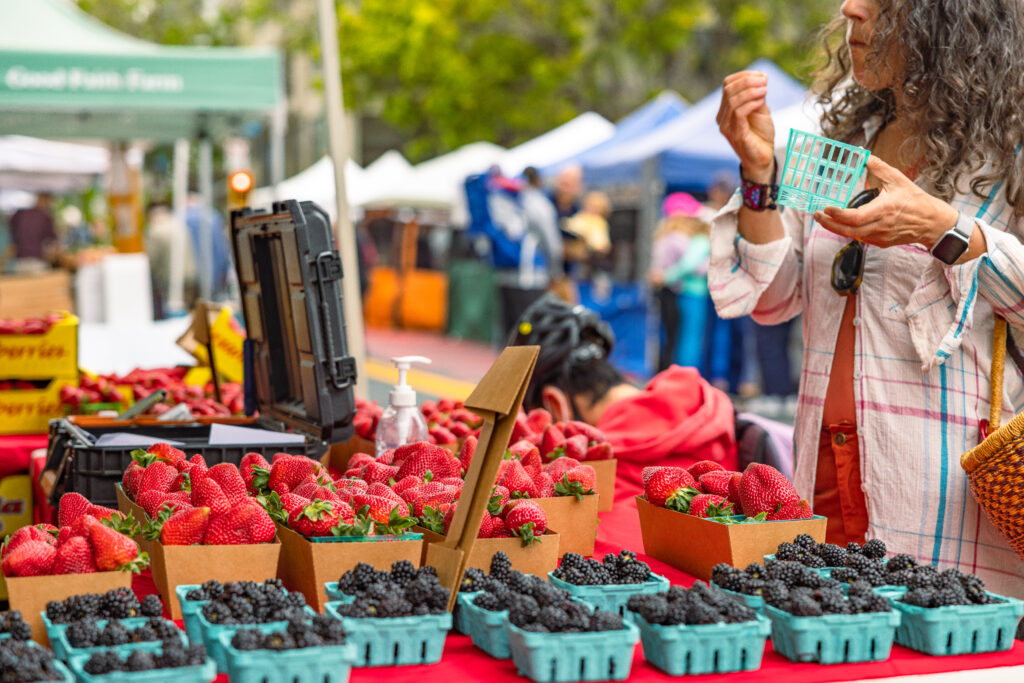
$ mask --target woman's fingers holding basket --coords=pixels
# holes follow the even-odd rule
[[[815,213],[814,218],[820,225],[837,234],[858,239],[866,243],[884,247],[902,244],[921,244],[929,248],[956,222],[958,212],[945,202],[929,195],[904,177],[903,182],[894,176],[888,184],[878,175],[885,187],[877,199],[861,207],[853,209],[829,207]]]

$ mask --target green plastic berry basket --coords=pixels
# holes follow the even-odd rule
[[[766,641],[771,631],[771,621],[759,613],[753,621],[734,623],[721,623],[701,625],[663,625],[649,624],[639,615],[635,615],[635,622],[639,629],[645,659],[654,666],[672,676],[749,671],[760,669]]]
[[[662,576],[651,573],[651,580],[643,583],[633,584],[586,585],[582,586],[569,583],[555,577],[553,571],[548,573],[548,581],[554,586],[565,590],[581,600],[599,609],[617,613],[625,618],[630,617],[625,605],[633,594],[651,594],[666,591],[670,586],[669,580]]]
[[[831,614],[813,617],[798,617],[768,605],[765,610],[772,623],[771,634],[774,649],[793,662],[815,662],[823,664],[853,663],[885,660],[889,657],[896,629],[900,622],[900,613],[895,611],[854,614]]]
[[[854,190],[864,173],[870,153],[867,149],[797,130],[791,129],[787,145],[785,160],[780,174],[779,183],[778,204],[811,213],[829,206],[845,207],[849,202]]]
[[[509,647],[507,626],[509,610],[495,611],[487,610],[474,605],[472,601],[476,594],[470,594],[460,594],[457,599],[459,610],[463,617],[467,629],[466,633],[470,636],[474,645],[496,659],[507,659],[512,656]]]
[[[66,631],[70,624],[60,624],[54,623],[47,617],[45,612],[41,613],[44,626],[47,632],[47,636],[56,657],[61,660],[66,661],[69,659],[68,653],[62,648],[61,643],[66,641]],[[148,621],[148,617],[133,617],[118,620],[128,629],[133,629],[144,624]],[[104,626],[108,620],[98,620],[97,623]]]
[[[217,673],[215,662],[208,657],[203,665],[183,667],[178,667],[129,672],[119,671],[101,675],[92,675],[84,672],[84,666],[90,656],[80,656],[72,659],[69,665],[75,677],[79,683],[208,683],[216,678]]]
[[[826,567],[822,568],[806,567],[814,571],[824,578],[830,578],[833,569],[837,569],[839,567]],[[763,560],[767,568],[767,562],[776,560],[774,553],[769,555],[764,555]]]
[[[759,613],[764,614],[765,608],[765,601],[762,595],[749,595],[726,589],[717,584],[712,581],[711,583],[727,594],[741,600],[745,605]]]
[[[453,628],[459,633],[465,635],[470,635],[469,627],[467,623],[466,613],[462,608],[462,595],[469,596],[470,600],[480,591],[460,591],[453,612]]]
[[[192,590],[201,588],[201,585],[179,585],[175,587],[175,592],[181,608],[185,630],[191,642],[202,642],[202,633],[199,624],[198,615],[202,607],[210,600],[187,600],[186,595]]]
[[[333,602],[326,605],[326,612],[342,620],[349,642],[355,646],[355,658],[352,665],[357,667],[431,664],[440,662],[448,630],[452,627],[452,614],[430,615],[390,618],[352,618],[339,615],[337,609],[342,603]]]
[[[511,624],[507,624],[509,645],[513,661],[520,674],[540,683],[565,683],[579,681],[625,680],[629,677],[634,656],[635,647],[640,637],[638,628],[631,621],[623,621],[624,630],[572,633],[541,633],[524,631]]]
[[[214,624],[208,621],[200,610],[197,614],[202,642],[206,647],[209,654],[216,664],[218,673],[227,673],[227,657],[222,647],[220,638],[221,634],[228,634],[229,639],[236,631],[244,629],[254,629],[266,633],[285,629],[288,622],[284,620],[262,623],[232,624],[225,625],[221,624]],[[310,617],[315,616],[316,612],[307,606],[305,610]]]
[[[338,588],[338,582],[325,582],[325,592],[330,602],[331,601],[343,603],[349,603],[354,602],[355,597],[348,594]]]
[[[346,683],[350,677],[352,662],[355,657],[355,647],[350,643],[280,651],[262,649],[250,651],[237,650],[231,643],[232,634],[222,633],[219,637],[227,659],[230,683],[271,683],[284,680],[290,683]]]
[[[1017,599],[986,593],[991,597],[1004,602],[981,605],[958,605],[934,608],[927,608],[906,604],[896,600],[889,601],[903,617],[894,637],[897,643],[923,653],[936,656],[971,654],[1009,650],[1013,643],[1019,619],[1024,613],[1024,603]]]
[[[160,651],[162,647],[162,640],[134,642],[113,646],[73,647],[68,639],[67,630],[63,629],[55,634],[56,638],[50,640],[50,645],[57,657],[63,661],[67,661],[79,655],[89,655],[93,653],[109,650],[113,650],[117,652],[123,657],[138,649],[154,651]],[[179,639],[183,646],[187,646],[189,642],[184,633],[175,627]],[[107,620],[98,620],[97,625],[101,630],[106,624]],[[167,622],[174,625],[172,621]]]

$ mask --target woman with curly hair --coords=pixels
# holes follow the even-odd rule
[[[727,76],[717,123],[741,160],[742,187],[713,222],[710,288],[719,313],[727,318],[750,314],[762,324],[776,324],[802,313],[805,347],[795,430],[796,486],[828,520],[828,540],[838,543],[881,537],[893,552],[907,553],[923,561],[979,574],[994,591],[1024,596],[1024,566],[970,495],[959,457],[982,440],[988,424],[994,318],[1004,317],[1019,340],[1024,334],[1024,164],[1020,155],[1024,136],[1024,4],[1017,0],[846,0],[836,21],[824,31],[828,59],[817,80],[823,135],[872,150],[862,187],[878,190],[878,197],[856,208],[828,208],[810,215],[777,206],[772,195],[779,162],[765,93],[772,87],[761,73],[745,72]],[[1024,405],[1024,382],[1018,369],[1008,362],[1003,390],[1004,422]]]

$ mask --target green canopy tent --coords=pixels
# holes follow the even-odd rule
[[[286,118],[281,57],[276,50],[256,48],[190,47],[157,45],[125,35],[98,21],[67,0],[0,0],[0,133],[55,138],[99,138],[121,143],[136,140],[175,142],[174,194],[176,211],[183,215],[188,181],[188,139],[199,139],[199,188],[207,207],[212,203],[212,140],[234,136],[253,137],[269,126],[270,139],[269,180],[276,185],[283,177],[283,145]],[[210,275],[204,266],[204,281]],[[208,235],[209,225],[200,230]]]

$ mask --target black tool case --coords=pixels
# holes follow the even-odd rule
[[[187,454],[201,453],[210,466],[223,461],[238,464],[245,453],[258,452],[269,460],[278,452],[300,453],[317,458],[332,444],[347,441],[353,434],[355,362],[348,352],[341,292],[342,267],[327,214],[313,202],[276,201],[270,212],[244,208],[231,213],[231,237],[247,334],[245,345],[245,386],[247,411],[259,410],[257,418],[244,426],[301,433],[307,437],[304,444],[248,444],[212,447],[209,443],[210,424],[137,424],[113,421],[109,426],[88,426],[86,431],[65,419],[51,421],[47,469],[57,470],[57,480],[50,497],[54,505],[63,492],[77,491],[97,505],[117,506],[115,488],[131,461],[132,447],[96,447],[91,438],[113,432],[132,432],[183,443]],[[224,422],[239,424],[237,417]]]

